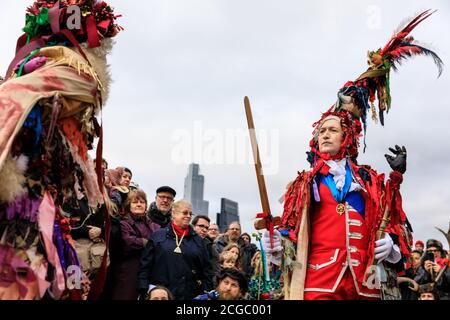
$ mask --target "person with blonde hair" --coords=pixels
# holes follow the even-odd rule
[[[190,300],[202,292],[212,289],[212,285],[207,273],[210,267],[209,257],[203,241],[190,224],[192,216],[192,207],[191,203],[185,200],[181,200],[174,203],[172,209],[172,222],[164,228],[159,229],[151,235],[142,255],[138,275],[138,286],[141,299],[145,299],[150,285],[164,285],[172,292],[176,300]]]
[[[219,259],[219,263],[221,268],[234,268],[238,270],[240,270],[240,269],[238,261],[238,256],[234,253],[231,251],[224,251],[220,254]]]

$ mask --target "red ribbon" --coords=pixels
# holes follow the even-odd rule
[[[274,226],[272,215],[268,213],[260,213],[258,214],[257,214],[256,218],[261,218],[265,220],[266,224],[266,228],[269,232],[270,238],[270,245],[272,250],[274,246],[273,244]]]
[[[60,31],[60,15],[61,11],[59,2],[58,0],[50,10],[49,8],[49,20],[52,31],[54,34],[58,34]]]
[[[98,33],[98,31],[95,19],[93,15],[89,15],[86,19],[86,23],[88,38],[88,43],[90,48],[95,48],[100,46],[100,41]]]

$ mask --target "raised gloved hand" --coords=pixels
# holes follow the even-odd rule
[[[375,244],[374,257],[378,260],[378,264],[384,260],[385,260],[391,263],[397,263],[401,258],[401,254],[398,246],[394,244],[389,234],[385,233],[384,238],[376,241]]]
[[[266,254],[267,258],[267,264],[272,263],[278,266],[282,265],[281,264],[281,256],[282,256],[281,252],[283,248],[282,245],[282,237],[279,231],[275,229],[273,235],[273,248],[271,248],[270,239],[270,234],[268,230],[265,231],[261,240],[263,249]]]
[[[268,230],[266,230],[263,235],[262,240],[261,238],[263,249],[266,253],[274,253],[282,251],[282,240],[281,242],[282,237],[278,230],[274,230],[273,237],[273,248],[271,248],[270,241],[270,234]]]
[[[407,152],[405,147],[403,145],[401,149],[398,145],[397,146],[396,144],[395,149],[391,148],[388,149],[395,155],[395,157],[387,154],[385,154],[385,156],[391,168],[395,171],[397,171],[403,174],[404,174],[406,170],[406,166]]]

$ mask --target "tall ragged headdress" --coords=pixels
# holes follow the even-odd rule
[[[25,59],[36,50],[49,46],[60,45],[71,47],[75,47],[84,58],[87,58],[79,44],[86,43],[89,48],[95,48],[101,45],[103,39],[113,37],[120,31],[124,29],[115,22],[121,15],[115,15],[113,8],[104,1],[92,0],[36,0],[32,6],[28,7],[26,15],[25,27],[23,28],[24,34],[17,40],[16,51],[16,55],[9,67],[5,79],[10,77],[17,63]]]
[[[50,41],[50,36],[56,36],[58,35],[71,37],[68,32],[79,42],[88,42],[90,48],[98,47],[102,38],[111,37],[115,36],[122,28],[115,22],[118,17],[114,13],[113,8],[103,1],[91,0],[37,0],[32,6],[28,8],[26,16],[26,25],[23,29],[27,36],[28,41],[33,38],[38,37],[47,37]]]
[[[367,112],[371,110],[373,120],[377,122],[377,114],[374,100],[378,100],[378,116],[381,124],[384,125],[384,112],[389,112],[391,105],[390,82],[390,73],[391,69],[397,70],[397,66],[401,64],[402,60],[418,55],[426,55],[432,57],[438,69],[438,76],[442,74],[443,62],[436,53],[417,43],[413,37],[409,35],[416,26],[436,11],[426,10],[403,24],[384,47],[368,53],[368,60],[369,68],[354,81],[349,81],[339,90],[337,102],[326,112],[322,115],[321,119],[313,124],[314,130],[314,138],[310,141],[311,153],[323,158],[341,158],[345,155],[355,159],[358,154],[359,140],[363,128],[366,133],[367,123]],[[318,149],[316,136],[323,120],[331,115],[339,116],[345,134],[345,138],[340,151],[336,156],[321,155]]]

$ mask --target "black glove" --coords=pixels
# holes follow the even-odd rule
[[[391,168],[395,171],[397,171],[403,174],[405,173],[406,169],[406,164],[407,152],[405,147],[403,145],[401,149],[397,144],[395,147],[395,149],[391,148],[388,149],[394,154],[395,154],[395,157],[391,156],[392,155],[385,154],[385,156]]]

